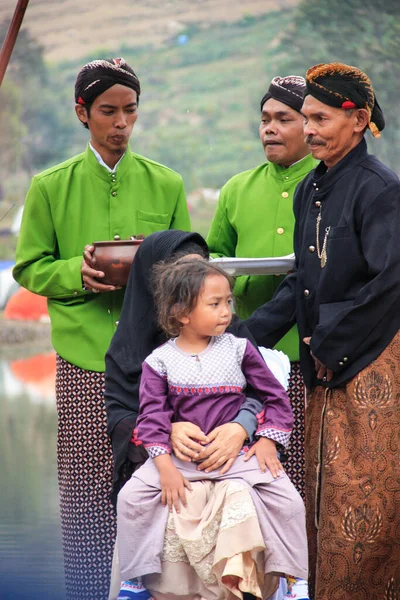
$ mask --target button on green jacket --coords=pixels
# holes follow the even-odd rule
[[[251,258],[283,256],[293,252],[294,217],[293,212],[293,197],[296,186],[318,163],[310,155],[288,168],[271,163],[266,163],[248,171],[236,175],[223,186],[207,239],[212,256]],[[270,300],[283,277],[273,276],[240,276],[235,281],[236,311],[241,318],[248,318],[256,308]],[[295,326],[275,347],[286,353],[292,361],[299,359],[299,347],[297,331]]]
[[[115,330],[123,300],[124,290],[95,294],[82,290],[81,267],[84,246],[95,241],[112,240],[117,234],[122,240],[139,233],[146,235],[159,230],[174,229],[191,230],[182,178],[170,169],[134,153],[128,148],[114,175],[101,166],[88,145],[85,152],[43,172],[33,178],[26,200],[13,274],[18,283],[33,292],[47,297],[52,327],[52,341],[55,349],[64,359],[81,368],[100,372],[105,370],[104,356]]]

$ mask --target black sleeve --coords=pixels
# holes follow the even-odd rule
[[[232,317],[232,321],[227,329],[227,332],[232,334],[237,337],[242,338],[248,339],[252,343],[255,348],[258,348],[257,343],[253,335],[247,326],[244,321],[241,320],[235,313]]]
[[[272,348],[292,327],[296,322],[296,286],[297,272],[295,271],[286,277],[277,289],[272,299],[268,302],[257,309],[245,322],[245,324],[253,335],[258,345],[268,348]]]
[[[139,467],[147,458],[147,451],[141,446],[137,446],[130,441],[135,427],[139,408],[139,391],[141,372],[129,358],[123,348],[119,347],[119,336],[115,335],[106,356],[105,391],[105,403],[107,412],[108,430],[111,440],[114,459],[114,471],[112,499],[115,505],[118,492],[124,484],[131,476],[135,469]]]
[[[130,415],[134,427],[139,409],[139,390],[141,374],[142,369],[141,365],[136,365],[129,350],[130,346],[125,344],[124,336],[120,334],[121,321],[119,327],[113,338],[105,358],[106,367],[105,376],[105,402],[107,413],[107,426],[108,432],[111,436],[115,427],[120,420]]]

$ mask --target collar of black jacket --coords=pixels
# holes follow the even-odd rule
[[[350,152],[333,167],[328,170],[325,163],[321,162],[314,171],[313,182],[317,184],[319,190],[325,190],[336,184],[338,180],[342,177],[368,156],[367,145],[365,139],[363,138],[358,145],[353,148]]]

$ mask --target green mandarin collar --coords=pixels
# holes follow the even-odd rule
[[[269,162],[268,165],[268,173],[272,175],[275,178],[281,181],[292,181],[303,177],[314,168],[317,166],[318,162],[313,158],[311,154],[309,154],[299,161],[287,168],[277,164]]]
[[[111,174],[106,168],[99,163],[95,155],[91,149],[88,142],[84,155],[85,161],[93,172],[102,179],[109,182]],[[128,145],[125,153],[118,165],[115,173],[118,179],[121,179],[124,174],[132,163],[133,155],[130,149],[130,146]]]

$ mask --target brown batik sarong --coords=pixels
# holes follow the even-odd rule
[[[326,390],[322,387],[313,388],[307,395],[306,429],[306,490],[307,526],[310,566],[310,599],[319,600],[398,600],[400,577],[400,475],[399,471],[400,393],[400,331],[378,358],[342,387]]]

